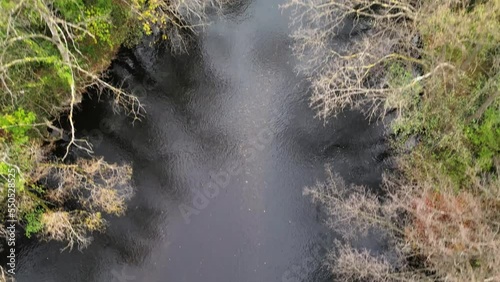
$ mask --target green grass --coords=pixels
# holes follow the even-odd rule
[[[70,86],[75,82],[77,104],[91,79],[67,64],[57,46],[50,37],[53,34],[43,16],[44,11],[73,25],[69,31],[68,49],[75,58],[74,62],[84,69],[97,74],[105,70],[122,44],[134,44],[141,35],[141,22],[136,14],[132,13],[132,5],[139,5],[137,1],[131,0],[127,3],[119,0],[26,0],[22,6],[18,6],[20,2],[15,0],[0,0],[0,44],[3,54],[0,63],[0,76],[3,80],[0,84],[0,157],[0,221],[5,221],[7,214],[7,198],[9,181],[13,176],[15,181],[17,214],[20,225],[24,227],[26,237],[41,233],[45,229],[42,218],[46,214],[51,215],[63,210],[69,212],[76,219],[72,224],[83,226],[81,231],[94,230],[96,226],[103,226],[100,212],[85,207],[85,203],[81,202],[76,210],[70,210],[64,205],[68,197],[78,202],[76,194],[71,191],[83,183],[64,183],[69,179],[58,179],[63,171],[72,169],[71,164],[49,157],[54,139],[48,135],[46,121],[56,119],[67,110],[72,96]],[[52,188],[43,181],[50,175],[69,191],[63,196],[55,194],[48,195]],[[79,175],[88,181],[97,181],[94,171],[86,171],[80,168]],[[86,213],[95,220],[81,223],[77,214]],[[100,162],[103,168],[120,168]],[[57,237],[45,230],[48,238],[65,239]],[[63,25],[59,23],[58,28],[64,29]],[[20,62],[10,66],[10,62]],[[123,179],[128,179],[125,172]]]
[[[404,111],[402,117],[394,123],[393,128],[398,137],[396,144],[397,148],[403,148],[406,141],[413,136],[418,136],[421,142],[406,159],[409,163],[407,173],[411,179],[417,181],[425,176],[436,181],[435,186],[439,187],[445,183],[451,183],[455,190],[466,189],[479,181],[486,174],[493,174],[496,169],[495,160],[499,156],[500,132],[500,113],[498,92],[500,91],[499,59],[500,53],[500,32],[498,28],[498,20],[500,16],[500,2],[494,0],[481,3],[469,9],[449,9],[447,5],[429,6],[436,10],[427,14],[417,27],[424,41],[423,59],[429,67],[428,71],[441,63],[449,63],[455,67],[437,74],[422,84],[419,90],[423,96],[416,101],[412,100]],[[404,83],[406,77],[401,70],[395,70],[400,74],[393,76]]]

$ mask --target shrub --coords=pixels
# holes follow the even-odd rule
[[[500,211],[499,170],[500,57],[498,20],[500,16],[500,2],[495,0],[485,1],[446,0],[432,1],[381,1],[291,0],[283,7],[292,9],[293,49],[302,63],[300,71],[308,77],[312,90],[311,105],[318,109],[318,117],[325,119],[347,108],[363,110],[369,118],[376,116],[387,122],[394,138],[390,141],[396,155],[397,170],[387,177],[383,185],[387,198],[371,194],[366,188],[345,185],[342,180],[330,173],[329,180],[325,183],[306,189],[306,193],[322,205],[330,216],[327,224],[348,236],[337,253],[333,254],[332,270],[349,280],[363,279],[378,281],[416,280],[473,281],[497,281],[500,277],[498,256],[500,243],[498,222]],[[397,259],[391,260],[386,256],[378,256],[365,250],[354,250],[348,239],[370,229],[376,229],[387,237]],[[369,274],[361,266],[367,263],[376,273]],[[397,113],[390,119],[383,119],[393,110]]]
[[[464,191],[457,193],[448,187],[440,187],[439,192],[429,183],[410,184],[403,179],[385,178],[383,188],[388,197],[382,198],[365,188],[354,185],[348,185],[327,167],[327,181],[305,189],[304,192],[320,205],[328,216],[327,223],[330,228],[343,236],[344,240],[337,243],[337,247],[329,254],[329,265],[335,273],[347,281],[367,280],[372,281],[433,281],[441,279],[448,281],[494,281],[500,276],[500,260],[498,256],[500,249],[499,226],[495,223],[499,221],[500,194],[498,190],[498,181],[487,184],[487,188],[497,193],[483,196]],[[386,252],[376,254],[364,249],[357,249],[351,239],[369,235],[368,231],[375,231],[391,247]],[[419,263],[412,263],[417,258]]]
[[[112,95],[115,106],[120,107],[135,120],[142,118],[144,113],[143,105],[136,97],[108,83],[102,76],[104,71],[121,45],[131,46],[139,41],[143,35],[162,35],[163,39],[169,39],[174,51],[185,50],[185,34],[195,32],[197,26],[206,24],[208,18],[207,13],[210,7],[221,8],[225,0],[204,1],[200,0],[178,1],[154,0],[27,0],[23,1],[0,0],[0,102],[0,220],[5,220],[7,215],[7,193],[10,174],[15,171],[17,214],[18,220],[24,228],[27,237],[37,234],[40,238],[66,242],[66,248],[84,248],[90,243],[92,231],[103,231],[106,224],[103,215],[124,215],[127,200],[132,196],[131,169],[128,165],[111,164],[92,156],[92,144],[85,140],[76,138],[73,120],[74,109],[79,104],[86,89],[91,86],[100,93],[104,91]],[[63,138],[65,134],[70,137],[64,156],[60,159],[52,154],[53,144]],[[76,160],[68,157],[74,149],[89,153],[89,157]],[[56,121],[61,114],[67,116],[68,128],[58,128]],[[0,234],[5,235],[5,230],[0,227]]]

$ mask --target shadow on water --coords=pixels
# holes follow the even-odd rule
[[[324,178],[324,163],[331,163],[347,181],[375,186],[380,180],[382,165],[379,157],[384,151],[381,126],[370,125],[360,113],[348,112],[326,124],[314,118],[314,113],[308,106],[307,87],[294,71],[295,60],[291,54],[287,15],[278,8],[280,0],[258,0],[233,7],[232,13],[207,28],[200,36],[198,46],[185,55],[174,57],[164,51],[145,45],[121,52],[110,70],[116,82],[126,80],[125,86],[140,97],[146,106],[147,114],[145,119],[132,125],[129,117],[113,114],[110,103],[89,99],[85,101],[77,118],[79,132],[90,137],[96,145],[96,153],[111,162],[127,162],[133,165],[136,195],[131,201],[126,217],[109,218],[110,226],[105,234],[96,234],[93,244],[81,253],[77,251],[60,253],[58,243],[38,244],[27,242],[21,247],[18,281],[90,281],[133,281],[206,282],[323,281],[329,277],[319,263],[331,241],[319,219],[318,210],[301,194],[304,187]]]

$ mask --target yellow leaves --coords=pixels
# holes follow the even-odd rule
[[[164,32],[166,28],[175,28],[178,23],[172,23],[179,17],[177,9],[179,9],[178,4],[172,1],[157,0],[145,1],[135,0],[134,4],[137,14],[138,12],[137,18],[142,28],[141,27],[142,32],[146,35],[150,35],[153,33],[153,29],[157,28]],[[166,40],[168,38],[166,36],[162,36],[162,39]],[[169,24],[173,24],[175,27],[170,27]]]
[[[106,222],[102,217],[102,213],[117,215],[122,215],[126,208],[126,202],[132,195],[133,191],[130,185],[131,171],[130,166],[124,165],[109,164],[101,159],[88,160],[80,159],[74,164],[48,164],[49,168],[41,172],[41,178],[50,176],[57,181],[57,186],[52,189],[47,189],[48,193],[44,196],[44,200],[48,200],[52,203],[59,205],[70,199],[79,202],[79,207],[71,211],[49,210],[41,215],[41,223],[45,226],[41,233],[44,239],[67,242],[70,249],[76,243],[80,249],[86,247],[90,242],[90,233],[94,231],[101,231],[105,228]]]
[[[148,6],[149,10],[153,10],[157,9],[160,5],[160,1],[158,0],[151,0],[147,3],[149,4]]]
[[[45,235],[54,240],[61,241],[65,240],[67,236],[67,233],[71,232],[70,214],[68,212],[64,212],[60,211],[54,212],[49,211],[42,214],[41,218],[41,222],[44,227],[43,231]]]
[[[144,31],[146,35],[151,35],[152,33],[151,27],[148,22],[144,22],[143,25],[143,31]]]
[[[85,225],[89,231],[101,231],[105,226],[105,221],[102,217],[101,213],[99,212],[98,212],[94,214],[90,214],[86,219],[85,217]]]
[[[94,204],[99,206],[105,213],[120,215],[124,213],[125,208],[125,204],[124,200],[118,194],[116,190],[112,189],[101,189],[98,190],[94,199]]]
[[[86,248],[91,241],[91,237],[86,233],[89,231],[97,230],[105,223],[100,217],[100,215],[95,214],[91,214],[90,217],[86,217],[87,213],[76,211],[78,212],[54,211],[49,211],[42,214],[41,218],[41,222],[43,225],[42,235],[44,239],[67,242],[67,246],[63,250],[67,248],[72,249],[75,243],[77,244],[79,249]]]
[[[12,124],[15,124],[16,120],[12,115],[6,114],[8,115],[4,115],[4,117],[6,120],[8,122]]]

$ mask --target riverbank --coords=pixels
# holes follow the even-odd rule
[[[165,41],[168,48],[174,51],[181,51],[185,48],[187,36],[195,30],[195,24],[205,24],[207,8],[223,5],[218,1],[144,1],[140,0],[120,1],[72,1],[62,0],[52,1],[36,0],[18,1],[2,0],[0,4],[0,45],[2,49],[0,60],[0,127],[0,144],[1,154],[0,171],[2,191],[0,195],[0,219],[1,223],[12,222],[13,230],[5,224],[1,224],[0,235],[9,239],[5,245],[16,255],[16,237],[23,236],[64,242],[69,250],[75,247],[82,249],[90,244],[93,232],[105,230],[106,224],[105,215],[122,215],[126,208],[126,203],[133,195],[131,180],[131,167],[126,164],[112,164],[93,156],[93,144],[87,139],[78,139],[74,122],[74,114],[85,93],[90,92],[97,96],[105,95],[110,97],[113,111],[124,113],[130,117],[130,123],[144,117],[144,108],[137,97],[107,82],[105,72],[121,46],[133,46],[146,35]],[[15,259],[10,260],[11,265],[6,271],[11,275],[15,274]],[[195,16],[197,22],[189,22]]]
[[[370,126],[360,113],[350,112],[325,128],[322,121],[314,119],[314,111],[308,107],[306,86],[293,69],[296,62],[289,48],[288,18],[278,9],[281,0],[238,1],[232,10],[206,28],[186,54],[173,56],[159,47],[146,44],[119,53],[110,74],[114,81],[130,78],[127,87],[140,94],[147,108],[147,118],[133,126],[122,116],[112,114],[109,105],[92,100],[82,106],[82,112],[76,116],[77,129],[91,131],[106,126],[95,154],[111,161],[120,160],[133,164],[135,195],[129,204],[126,216],[110,219],[105,233],[96,235],[91,245],[82,252],[59,252],[57,243],[44,244],[33,241],[23,245],[19,281],[111,281],[126,277],[147,281],[199,281],[201,276],[204,282],[237,281],[245,282],[266,281],[327,281],[329,273],[322,268],[319,258],[329,241],[324,227],[319,221],[317,209],[302,193],[302,187],[324,178],[324,162],[334,161],[348,179],[372,186],[380,181],[381,162],[372,158],[383,152],[381,126]]]
[[[499,207],[500,135],[500,64],[498,20],[500,16],[500,1],[348,1],[344,3],[316,1],[309,4],[304,1],[292,1],[287,7],[293,9],[294,25],[301,27],[293,36],[296,40],[295,52],[305,62],[301,71],[311,75],[312,103],[321,118],[334,116],[346,108],[356,108],[364,111],[372,120],[386,120],[395,155],[396,171],[387,172],[383,185],[385,195],[375,195],[366,188],[346,183],[335,172],[335,168],[328,169],[328,181],[305,190],[330,216],[328,223],[335,231],[344,234],[345,238],[332,253],[328,262],[333,272],[344,280],[366,279],[372,281],[390,281],[405,280],[432,281],[442,279],[449,281],[497,281],[500,277]],[[355,246],[352,239],[380,232],[390,246],[390,251],[380,254]],[[350,38],[349,45],[332,44],[335,38]],[[389,113],[393,118],[389,121],[383,118]]]
[[[2,185],[12,186],[12,193],[7,194],[5,188],[0,199],[2,222],[8,219],[16,223],[15,230],[7,231],[2,229],[2,235],[13,239],[23,233],[28,237],[35,235],[42,239],[66,242],[69,250],[75,245],[79,248],[85,248],[91,241],[90,232],[103,230],[105,223],[102,214],[123,214],[125,203],[132,195],[130,183],[131,169],[128,165],[108,164],[103,160],[92,157],[92,143],[76,138],[73,114],[87,89],[92,88],[111,93],[115,96],[117,103],[137,114],[142,110],[140,106],[130,107],[130,102],[137,101],[134,97],[114,88],[101,78],[103,73],[122,44],[132,44],[139,39],[141,31],[135,9],[139,7],[136,2],[106,1],[87,3],[76,1],[56,1],[52,3],[35,1],[2,1],[2,24],[1,35],[3,51],[1,66],[1,130],[2,161],[1,165]],[[7,207],[7,197],[12,197]],[[8,246],[15,248],[15,241]]]

